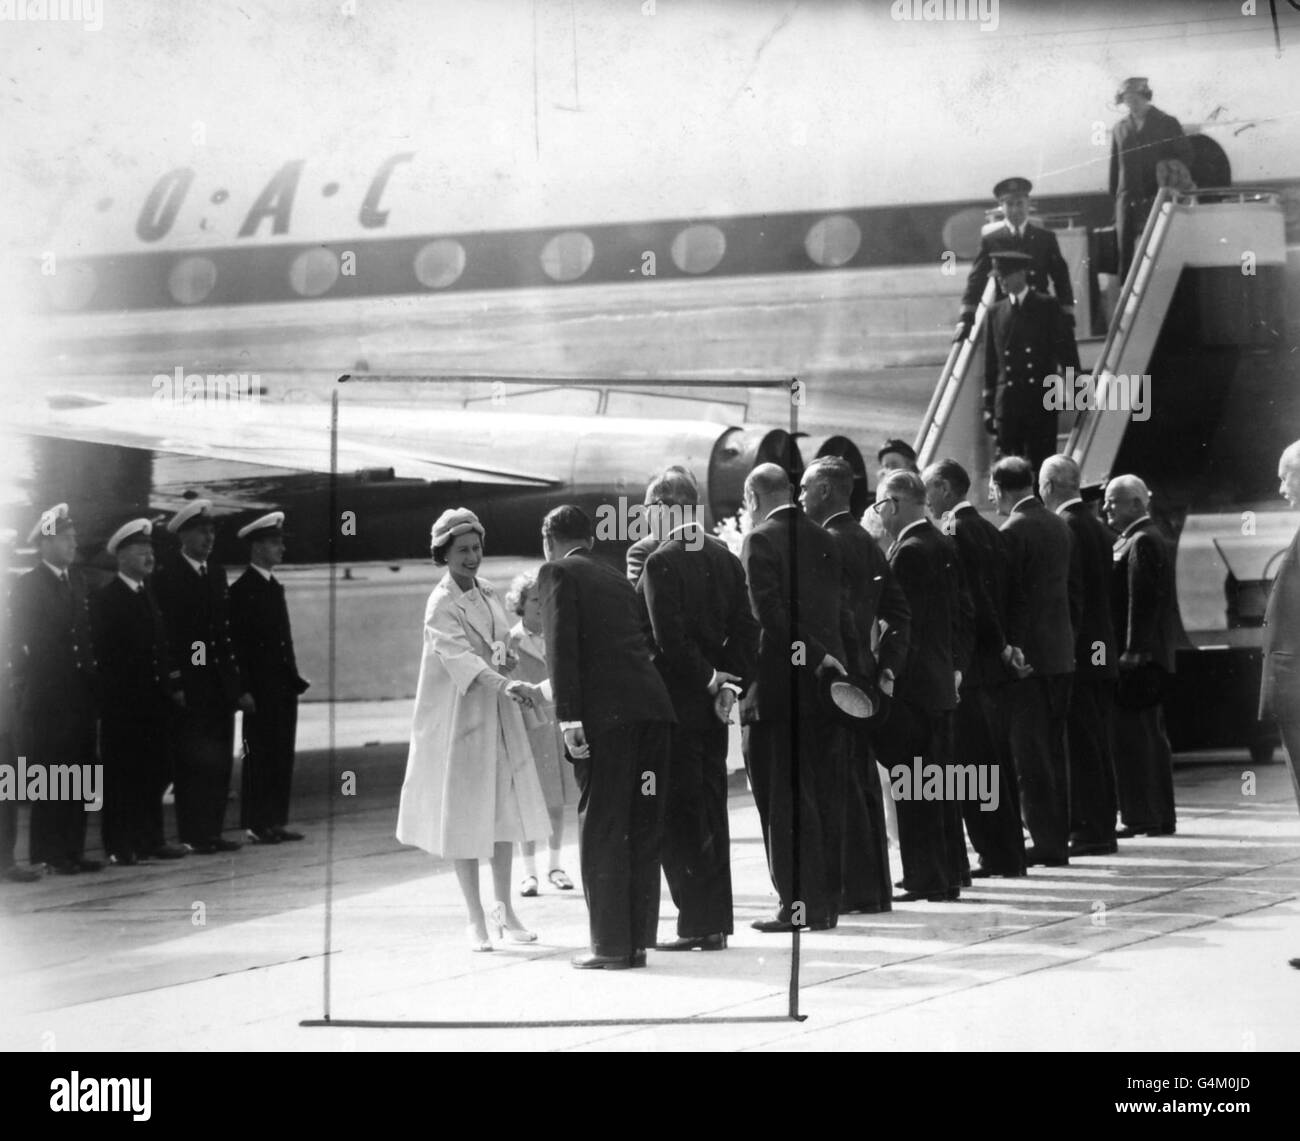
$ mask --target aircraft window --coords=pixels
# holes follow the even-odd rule
[[[75,310],[84,307],[90,300],[97,288],[97,276],[93,268],[86,263],[67,263],[55,273],[45,278],[46,285],[52,305],[63,310]]]
[[[726,237],[718,227],[710,224],[696,224],[688,227],[677,234],[672,243],[671,256],[674,264],[684,272],[694,274],[706,273],[714,269],[723,258],[726,248]]]
[[[173,299],[182,304],[193,304],[204,301],[215,286],[217,278],[217,267],[208,257],[194,256],[182,259],[173,266],[168,276],[168,291]]]
[[[302,251],[294,260],[290,269],[290,283],[295,292],[303,296],[315,297],[324,294],[333,286],[339,275],[339,264],[337,256],[330,250],[323,247],[318,247]]]
[[[547,242],[541,254],[541,263],[544,270],[551,279],[560,282],[572,281],[581,277],[589,269],[594,257],[594,246],[589,236],[579,231],[569,231],[556,235]]]
[[[842,266],[853,258],[861,244],[861,230],[854,220],[844,215],[833,215],[817,221],[810,229],[805,240],[805,248],[810,259],[820,266],[831,268]]]
[[[437,239],[422,246],[415,255],[414,264],[415,276],[422,285],[431,289],[444,288],[454,283],[463,273],[466,263],[466,254],[463,246],[453,239]]]

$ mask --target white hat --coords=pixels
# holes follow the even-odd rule
[[[450,539],[472,530],[477,532],[481,539],[485,538],[485,530],[475,513],[465,508],[446,509],[431,527],[431,548],[437,548]]]
[[[145,518],[139,518],[131,521],[118,528],[109,539],[106,545],[107,553],[114,556],[120,547],[138,539],[151,540],[153,525],[151,521]]]
[[[281,530],[285,517],[284,512],[276,511],[267,514],[246,525],[237,532],[238,539],[256,539],[264,537],[262,533],[272,534],[277,533]]]
[[[27,536],[27,544],[35,543],[40,536],[51,536],[57,534],[71,522],[67,503],[60,503],[43,512]]]
[[[188,524],[195,524],[203,522],[216,522],[211,513],[212,501],[200,498],[192,501],[178,511],[166,524],[166,528],[169,533],[177,534]]]

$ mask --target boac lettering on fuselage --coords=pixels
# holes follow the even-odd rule
[[[269,222],[269,234],[284,235],[290,232],[292,210],[306,160],[292,160],[283,164],[266,183],[250,207],[237,233],[239,238],[257,237],[260,231],[267,232],[262,223]],[[169,234],[195,179],[195,171],[188,167],[177,167],[161,176],[148,194],[136,221],[136,234],[143,242],[157,242]],[[383,208],[383,196],[396,167],[414,159],[414,152],[402,152],[390,156],[381,163],[369,183],[358,212],[358,224],[365,229],[380,229],[387,224],[390,210]],[[227,191],[218,188],[211,196],[213,205],[220,205],[230,197]],[[321,188],[327,198],[337,191],[337,184],[332,182]]]

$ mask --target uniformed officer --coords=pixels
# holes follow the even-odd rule
[[[95,764],[96,668],[90,633],[87,583],[80,568],[71,566],[77,550],[76,530],[65,503],[44,512],[27,539],[37,545],[41,561],[15,584],[11,600],[13,640],[11,651],[18,726],[17,748],[30,767],[76,766],[84,774]],[[32,864],[44,864],[61,875],[102,869],[102,862],[84,857],[87,808],[85,799],[40,799],[32,803],[30,847]]]
[[[199,854],[238,850],[239,842],[221,836],[233,761],[234,711],[242,693],[229,630],[228,593],[225,570],[211,558],[216,528],[211,501],[197,498],[177,512],[167,524],[167,531],[179,537],[180,549],[162,560],[151,584],[167,625],[168,638],[179,664],[186,705],[176,716],[173,737],[176,812],[179,838]]]
[[[303,838],[301,834],[287,829],[295,746],[298,698],[311,684],[298,674],[283,584],[271,573],[284,559],[283,513],[277,511],[263,516],[239,530],[238,537],[250,542],[250,564],[230,590],[230,628],[240,675],[245,753],[242,780],[242,825],[251,841],[270,844]]]
[[[979,250],[969,273],[955,339],[961,339],[968,334],[992,268],[992,256],[999,251],[1016,251],[1028,255],[1027,278],[1029,289],[1046,294],[1049,284],[1071,327],[1074,319],[1074,297],[1068,267],[1061,253],[1056,235],[1052,231],[1029,222],[1031,182],[1023,177],[1009,177],[997,183],[992,192],[1003,210],[1004,223],[981,236]]]
[[[1057,414],[1044,397],[1044,379],[1052,374],[1063,375],[1067,366],[1078,368],[1078,357],[1073,334],[1056,299],[1028,287],[1027,272],[1032,258],[1018,251],[1008,250],[992,254],[993,265],[1006,294],[991,310],[987,337],[984,388],[985,428],[996,436],[999,455],[1020,455],[1029,459],[1033,469],[1057,450]]]
[[[141,518],[125,523],[110,538],[105,549],[117,562],[117,575],[91,596],[90,613],[94,644],[102,679],[101,754],[105,768],[104,847],[117,864],[131,865],[148,858],[175,859],[187,855],[185,846],[164,841],[163,794],[172,779],[169,736],[173,713],[185,703],[180,671],[170,658],[163,617],[147,581],[155,566],[151,521]]]

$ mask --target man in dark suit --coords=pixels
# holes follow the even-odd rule
[[[895,687],[890,714],[875,736],[880,761],[892,772],[903,866],[903,892],[894,902],[956,900],[969,877],[960,803],[943,795],[935,799],[926,798],[910,778],[915,766],[938,766],[944,773],[952,762],[951,714],[957,705],[962,669],[967,668],[972,638],[968,595],[963,592],[956,551],[925,516],[925,484],[915,472],[892,472],[878,485],[874,507],[893,541],[887,558],[909,605],[912,620],[907,658]]]
[[[173,734],[176,815],[180,840],[199,854],[237,850],[241,845],[222,836],[233,757],[234,710],[241,697],[239,674],[230,638],[227,583],[224,569],[211,558],[216,525],[209,500],[196,499],[181,509],[167,524],[167,531],[179,537],[181,549],[162,559],[151,584],[167,625],[168,638],[180,666],[186,705],[177,715]]]
[[[753,612],[760,628],[756,675],[741,703],[746,768],[759,812],[772,880],[781,901],[776,916],[751,924],[762,932],[787,932],[803,927],[823,931],[837,924],[841,887],[840,818],[842,814],[843,762],[842,733],[820,704],[818,682],[826,669],[844,674],[842,568],[835,540],[809,520],[792,501],[789,477],[781,467],[768,462],[754,468],[745,481],[745,504],[755,524],[745,537],[741,555]]]
[[[1300,805],[1300,534],[1298,530],[1278,567],[1267,603],[1262,639],[1263,661],[1259,718],[1273,718],[1279,727],[1295,794]],[[1283,450],[1278,467],[1279,490],[1292,510],[1300,509],[1300,440]],[[1289,960],[1291,966],[1300,970],[1300,956]]]
[[[180,671],[170,655],[163,618],[147,582],[155,563],[150,520],[138,518],[123,525],[108,539],[107,552],[117,560],[117,575],[90,597],[91,625],[102,685],[101,750],[105,771],[104,844],[114,862],[127,866],[149,858],[174,859],[187,855],[185,846],[165,842],[162,797],[172,778],[169,733],[173,715],[184,703]]]
[[[655,663],[670,695],[677,720],[671,731],[671,762],[666,777],[663,871],[678,910],[677,939],[657,946],[659,950],[722,950],[733,927],[726,758],[731,707],[753,671],[759,631],[750,610],[743,567],[723,542],[703,533],[696,484],[682,469],[669,469],[650,482],[646,500],[652,501],[659,545],[649,556],[639,581],[656,642]]]
[[[662,535],[656,530],[650,534],[640,537],[631,544],[625,554],[626,573],[629,581],[634,587],[638,585],[647,557],[662,543]],[[661,505],[659,495],[664,480],[674,481],[676,485],[698,486],[692,472],[683,465],[670,465],[655,479],[648,483],[643,505],[649,510]]]
[[[1023,817],[1034,844],[1025,853],[1028,865],[1062,866],[1068,863],[1070,814],[1068,750],[1066,730],[1071,683],[1075,667],[1075,629],[1079,626],[1082,590],[1078,580],[1080,566],[1069,527],[1034,495],[1032,471],[1028,460],[1014,456],[997,461],[990,476],[999,514],[1008,517],[1001,529],[1012,573],[1021,581],[1008,617],[1009,641],[1020,649],[1031,674],[1013,683],[1009,696],[1009,744],[1019,782]]]
[[[1120,672],[1113,740],[1120,816],[1124,826],[1116,835],[1121,839],[1144,833],[1155,836],[1174,834],[1176,825],[1171,748],[1164,727],[1163,698],[1174,670],[1178,630],[1173,552],[1148,510],[1150,494],[1142,480],[1133,475],[1120,475],[1107,482],[1103,507],[1111,527],[1120,534],[1113,547],[1110,597]]]
[[[1118,669],[1110,596],[1113,535],[1081,497],[1079,467],[1072,458],[1058,454],[1045,461],[1039,473],[1039,492],[1045,506],[1060,516],[1071,530],[1080,570],[1071,587],[1082,592],[1074,608],[1079,617],[1075,635],[1075,665],[1067,723],[1070,778],[1071,856],[1112,854],[1117,850],[1115,828],[1117,806],[1114,767],[1110,741],[1115,685]]]
[[[1063,374],[1066,367],[1080,367],[1072,329],[1056,299],[1030,289],[1026,281],[1030,257],[1013,249],[994,252],[991,258],[1005,294],[993,307],[985,340],[984,408],[985,428],[995,435],[999,455],[1025,455],[1035,468],[1048,456],[1057,452],[1057,411],[1045,400],[1046,377]]]
[[[17,748],[30,767],[40,766],[48,775],[55,766],[75,765],[84,774],[96,762],[96,665],[91,638],[87,583],[80,568],[72,565],[77,549],[76,529],[64,503],[43,513],[28,539],[37,544],[40,562],[16,582],[11,596],[13,681],[18,719]],[[87,802],[72,798],[35,800],[31,812],[30,859],[61,874],[101,870],[102,862],[84,857]]]
[[[979,858],[979,866],[970,873],[975,878],[994,876],[1019,877],[1027,874],[1018,782],[1008,744],[1007,689],[1024,657],[1008,640],[1006,632],[1012,590],[1022,590],[1019,576],[1011,576],[1002,535],[969,501],[970,477],[957,461],[947,458],[929,466],[922,475],[932,516],[944,518],[943,532],[952,538],[973,610],[973,643],[969,668],[964,673],[953,721],[954,755],[958,763],[997,769],[999,793],[996,808],[968,800],[962,806],[967,832]]]
[[[1073,323],[1074,300],[1068,267],[1061,253],[1055,232],[1029,223],[1031,182],[1021,177],[1011,177],[998,182],[992,193],[1003,210],[1004,221],[1000,226],[982,235],[979,250],[970,271],[963,297],[956,339],[964,338],[968,334],[992,268],[994,253],[1011,250],[1028,255],[1027,280],[1029,289],[1046,294],[1050,285],[1069,323]]]
[[[265,845],[303,839],[301,833],[287,829],[295,750],[298,697],[311,685],[298,672],[284,587],[272,572],[284,559],[283,512],[272,512],[239,529],[238,537],[250,543],[250,565],[230,589],[229,606],[231,640],[239,670],[245,751],[242,777],[241,816],[248,839]]]
[[[802,475],[800,497],[805,513],[831,535],[839,549],[843,570],[843,609],[852,619],[843,632],[847,668],[892,696],[897,678],[905,666],[910,635],[911,612],[882,549],[849,511],[854,479],[852,468],[840,457],[827,457],[815,461]],[[846,734],[845,792],[843,821],[840,912],[880,913],[891,909],[892,894],[883,793],[869,732],[864,728],[849,728]],[[883,632],[877,635],[877,623],[883,623]]]
[[[671,698],[652,660],[653,645],[638,596],[625,577],[592,556],[592,521],[578,506],[566,505],[553,509],[543,520],[542,537],[546,562],[539,571],[538,584],[556,714],[581,793],[578,808],[581,870],[590,923],[590,951],[571,960],[578,969],[622,969],[645,966],[645,949],[656,942],[662,833],[671,727],[675,720]]]
[[[1158,169],[1161,163],[1175,161],[1187,169],[1192,163],[1192,148],[1176,118],[1151,105],[1152,92],[1145,77],[1132,77],[1125,80],[1115,99],[1116,104],[1124,104],[1130,113],[1113,127],[1108,192],[1115,197],[1115,224],[1120,256],[1120,275],[1126,276],[1159,187]]]

